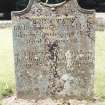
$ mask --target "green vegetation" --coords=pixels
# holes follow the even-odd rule
[[[0,105],[2,105],[2,102],[0,100]]]
[[[101,3],[105,3],[105,0],[95,0],[96,2]]]
[[[105,99],[105,46],[104,48],[105,40],[105,32],[96,32],[96,63],[95,61],[96,65],[96,69],[95,74],[96,75],[95,80],[95,91],[96,95],[104,99]]]
[[[13,93],[15,89],[15,81],[13,67],[14,69],[13,62],[13,54],[12,50],[13,52],[12,45],[12,41],[11,30],[9,29],[3,29],[1,30],[0,31],[0,98],[5,97],[3,96],[8,96],[12,94],[13,94]]]
[[[15,91],[15,80],[14,73],[13,56],[12,39],[11,30],[9,29],[4,29],[0,30],[0,96],[1,98],[5,96],[9,96],[13,94]],[[96,96],[101,97],[103,99],[105,99],[105,49],[104,45],[105,41],[105,32],[96,32],[96,67],[95,76],[96,74],[95,83],[95,92]],[[105,105],[104,103],[103,105]]]

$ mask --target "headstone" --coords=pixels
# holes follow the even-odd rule
[[[95,43],[95,12],[92,10],[86,10],[79,7],[77,0],[73,0],[63,1],[59,3],[52,4],[48,4],[48,1],[44,2],[39,1],[35,0],[30,0],[29,4],[25,10],[16,12],[12,12],[13,30],[13,38],[14,52],[15,64],[16,80],[16,84],[17,96],[20,98],[31,98],[33,99],[50,97],[59,98],[77,98],[81,99],[93,97],[94,77],[94,59],[95,53],[94,49]]]

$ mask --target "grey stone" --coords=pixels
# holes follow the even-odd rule
[[[34,0],[30,0],[29,4],[25,10],[16,12],[12,12],[13,32],[14,57],[15,61],[16,83],[17,96],[20,98],[29,98],[36,99],[49,97],[60,98],[71,98],[69,97],[80,99],[89,98],[93,96],[94,80],[94,65],[95,53],[94,49],[95,43],[95,11],[91,10],[87,10],[80,8],[76,0],[69,0],[59,4],[54,4],[50,5],[41,3]]]

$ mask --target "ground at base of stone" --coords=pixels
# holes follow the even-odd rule
[[[61,100],[53,100],[50,98],[45,99],[43,100],[39,100],[36,102],[35,100],[31,100],[17,99],[16,96],[11,96],[13,97],[10,97],[3,99],[3,105],[105,105],[105,103],[99,101],[91,102],[88,101],[88,103],[86,100],[78,101],[80,100],[71,99],[67,101]]]

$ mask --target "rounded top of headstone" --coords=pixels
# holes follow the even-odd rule
[[[60,6],[66,3],[66,0],[41,0],[39,1],[41,4],[42,5],[53,8],[56,7]]]
[[[15,15],[15,16],[20,15],[18,16],[23,15],[29,12],[32,8],[31,7],[35,5],[36,8],[36,5],[41,6],[39,5],[43,5],[43,6],[51,8],[51,10],[55,11],[56,6],[57,7],[61,7],[62,5],[62,7],[68,3],[72,2],[70,3],[73,3],[69,5],[74,5],[77,10],[82,13],[87,14],[92,14],[96,11],[92,10],[89,10],[81,8],[78,3],[77,0],[51,0],[51,3],[50,1],[49,3],[50,0],[29,0],[29,2],[27,6],[24,10],[20,11],[14,11],[12,12],[12,16]],[[52,2],[55,1],[57,2]]]

